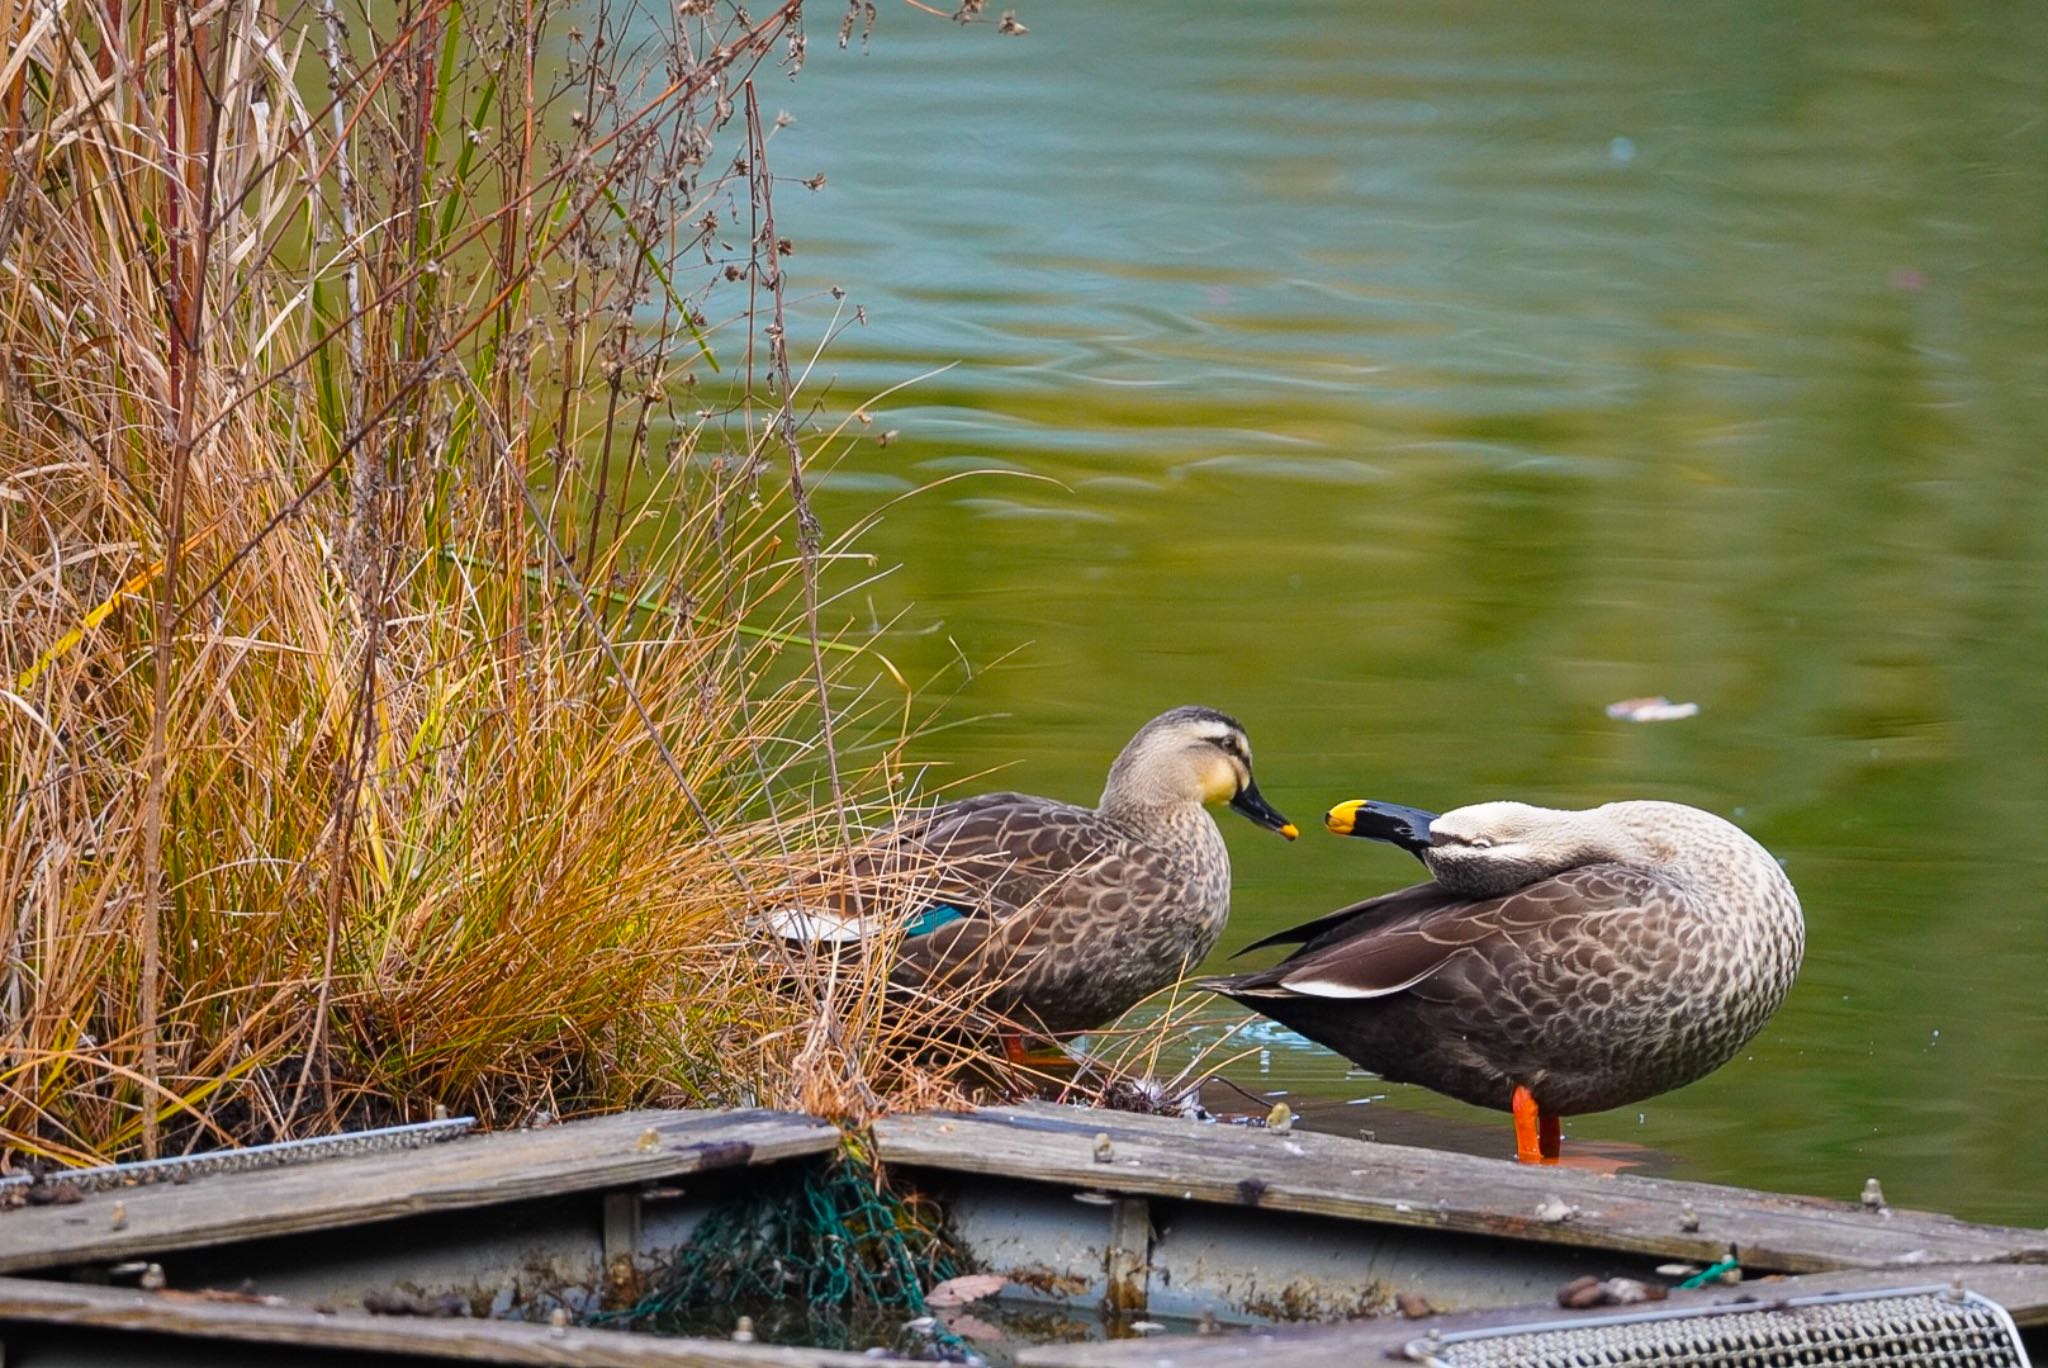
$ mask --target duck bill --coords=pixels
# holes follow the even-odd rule
[[[1260,793],[1254,782],[1248,782],[1231,801],[1230,806],[1258,825],[1277,832],[1291,842],[1299,836],[1298,829],[1283,815],[1271,806]]]
[[[1325,816],[1326,827],[1335,834],[1361,837],[1398,846],[1419,858],[1431,845],[1430,825],[1437,815],[1420,809],[1376,801],[1354,800],[1336,805]]]

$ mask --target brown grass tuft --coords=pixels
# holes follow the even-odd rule
[[[845,750],[850,734],[901,731],[906,701],[871,655],[829,636],[834,555],[803,496],[803,470],[833,439],[799,426],[755,73],[802,60],[796,1],[747,16],[706,5],[568,12],[432,0],[356,15],[235,0],[124,8],[0,4],[0,570],[0,1146],[65,1162],[287,1136],[455,1110],[499,1124],[644,1100],[781,1103],[838,1112],[953,1097],[946,1067],[905,1069],[882,1047],[876,966],[793,965],[762,947],[748,919],[886,794],[894,747]]]

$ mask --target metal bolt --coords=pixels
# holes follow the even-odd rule
[[[754,1323],[750,1316],[743,1315],[738,1318],[731,1338],[734,1342],[745,1343],[750,1343],[755,1341]]]
[[[1879,1180],[1875,1177],[1870,1177],[1865,1181],[1860,1198],[1861,1204],[1867,1209],[1878,1210],[1887,1206]]]
[[[1700,1218],[1689,1201],[1682,1204],[1679,1225],[1682,1232],[1697,1232],[1700,1228]]]
[[[1112,1158],[1112,1143],[1108,1133],[1098,1133],[1094,1139],[1093,1153],[1095,1162],[1100,1163],[1110,1163]]]

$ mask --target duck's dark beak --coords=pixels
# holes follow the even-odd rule
[[[1325,816],[1326,827],[1335,834],[1363,837],[1395,845],[1419,857],[1431,846],[1430,825],[1437,815],[1420,809],[1376,801],[1354,800],[1335,805]]]
[[[1275,831],[1290,841],[1295,840],[1299,834],[1298,829],[1263,798],[1253,781],[1248,781],[1231,801],[1230,806],[1258,825]]]

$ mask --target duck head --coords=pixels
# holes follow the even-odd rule
[[[1100,806],[1108,811],[1226,803],[1252,821],[1293,841],[1299,830],[1265,800],[1257,788],[1253,773],[1250,743],[1240,723],[1226,714],[1207,707],[1185,706],[1165,712],[1142,727],[1112,764]]]
[[[1550,809],[1507,800],[1465,806],[1440,815],[1395,804],[1356,800],[1337,805],[1326,814],[1326,827],[1339,834],[1359,836],[1400,846],[1422,861],[1439,884],[1468,897],[1498,896],[1580,865],[1607,860],[1638,860],[1644,844],[1607,808],[1584,811]]]

